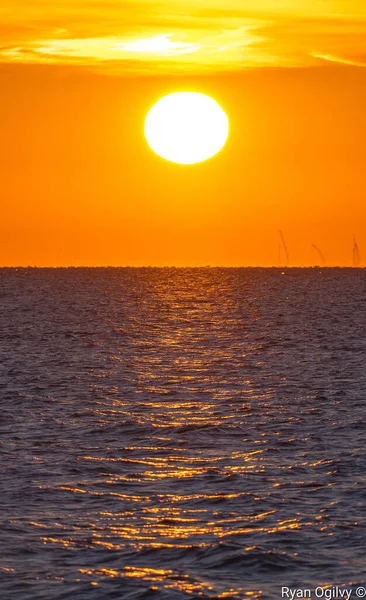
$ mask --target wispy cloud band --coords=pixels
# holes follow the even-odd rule
[[[293,3],[286,0],[258,0],[247,3],[244,11],[239,0],[211,0],[209,8],[203,0],[192,1],[190,5],[179,0],[158,4],[155,0],[118,2],[112,0],[104,3],[66,0],[45,10],[44,1],[4,0],[0,13],[0,62],[17,63],[76,64],[101,67],[106,70],[117,67],[120,72],[131,71],[132,65],[141,65],[134,70],[147,72],[174,71],[181,69],[192,71],[219,70],[239,70],[245,68],[265,66],[306,66],[328,62],[364,67],[366,52],[366,16],[363,0],[299,0],[296,15],[293,10]]]

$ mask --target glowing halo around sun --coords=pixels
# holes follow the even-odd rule
[[[227,115],[215,100],[209,96],[198,92],[176,92],[163,97],[150,109],[145,121],[145,136],[150,147],[155,153],[166,160],[184,165],[202,162],[216,155],[225,145],[229,132],[229,123]]]

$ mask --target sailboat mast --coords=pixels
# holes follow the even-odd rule
[[[354,234],[353,256],[353,265],[354,267],[358,267],[360,264],[360,254],[358,245],[356,240],[356,236]]]
[[[284,236],[281,230],[279,231],[281,243],[285,253],[286,259],[286,266],[288,266],[289,262],[289,254],[287,246],[285,241]]]

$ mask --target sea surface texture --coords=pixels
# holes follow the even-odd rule
[[[312,588],[329,585],[355,589],[366,581],[365,536],[366,463],[365,459],[366,341],[366,269],[106,269],[0,269],[0,393],[1,397],[0,592],[1,600],[157,600],[281,598],[281,587]]]

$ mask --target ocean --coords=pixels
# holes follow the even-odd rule
[[[99,600],[278,599],[289,591],[311,589],[314,597],[329,597],[329,590],[353,591],[366,582],[365,536],[366,462],[365,458],[366,346],[366,269],[160,268],[91,268],[45,269],[0,269],[1,526],[0,547],[0,600]]]

